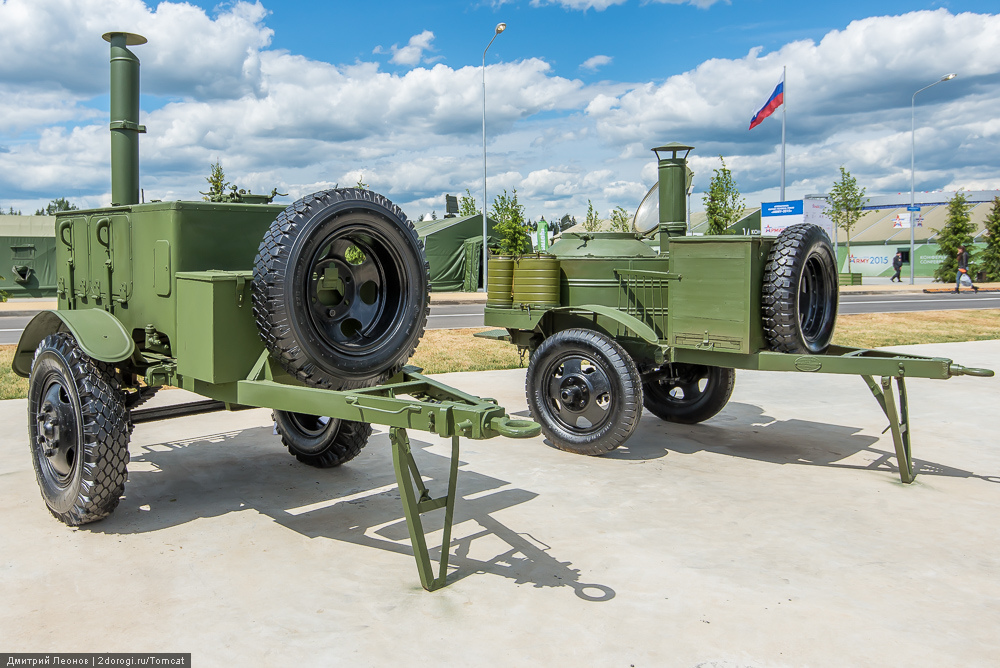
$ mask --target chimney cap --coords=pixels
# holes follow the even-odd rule
[[[132,46],[141,45],[147,43],[147,39],[143,36],[138,34],[121,31],[113,31],[102,34],[102,38],[109,43],[112,41],[112,37],[118,35],[124,35],[126,39],[126,46]]]

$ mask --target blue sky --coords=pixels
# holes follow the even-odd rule
[[[529,0],[520,2],[413,2],[386,0],[371,5],[377,10],[355,15],[353,3],[296,0],[264,4],[271,12],[265,23],[276,31],[270,46],[339,65],[372,58],[374,46],[405,45],[411,36],[428,29],[435,34],[434,49],[428,54],[453,67],[479,63],[497,22],[505,22],[509,29],[491,45],[486,62],[491,63],[537,57],[551,64],[557,74],[590,82],[605,80],[645,82],[662,80],[713,58],[741,58],[755,46],[774,51],[790,41],[806,39],[818,40],[832,30],[841,29],[853,20],[879,15],[897,15],[921,9],[947,8],[953,13],[969,11],[993,14],[998,8],[996,1],[949,2],[889,1],[787,2],[772,0],[748,0],[716,1],[704,8],[688,2],[673,4],[630,0],[602,9],[573,9],[556,2],[536,5]],[[592,71],[579,66],[595,55],[608,55],[613,61]],[[211,14],[220,2],[192,2]],[[382,58],[384,70],[405,71]]]
[[[444,193],[482,192],[481,59],[497,21],[509,25],[487,53],[490,192],[516,188],[531,217],[584,213],[590,199],[603,214],[618,205],[632,211],[656,178],[650,147],[674,140],[695,144],[696,201],[723,154],[749,204],[777,199],[779,122],[776,116],[749,133],[748,120],[788,66],[788,197],[825,191],[843,163],[873,195],[909,189],[910,95],[951,70],[960,77],[920,94],[917,109],[918,190],[999,187],[1000,127],[995,119],[1000,97],[1000,19],[996,2],[766,2],[762,0],[513,0],[489,2],[235,2],[145,3],[140,0],[4,0],[0,2],[0,206],[33,210],[52,197],[65,196],[91,207],[109,199],[107,120],[107,47],[99,35],[114,28],[140,32],[151,42],[134,50],[143,62],[142,181],[148,198],[194,198],[212,161],[220,158],[230,179],[259,193],[275,186],[294,197],[329,186],[353,184],[359,176],[402,206],[412,218],[443,209]]]

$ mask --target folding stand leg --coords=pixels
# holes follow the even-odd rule
[[[864,375],[862,377],[875,397],[889,421],[889,427],[891,431],[898,464],[901,483],[911,483],[915,478],[911,455],[910,438],[908,424],[908,407],[905,386],[905,379],[901,376],[896,376],[899,405],[898,413],[891,385],[892,377],[884,375],[881,379],[881,385],[875,382],[871,376]]]
[[[453,436],[447,495],[433,500],[423,483],[412,454],[408,437],[405,428],[390,428],[390,439],[394,467],[415,559],[423,588],[431,592],[445,586],[457,485],[457,478],[459,459],[459,436]],[[435,579],[420,515],[443,507],[445,511],[442,542],[438,575]]]

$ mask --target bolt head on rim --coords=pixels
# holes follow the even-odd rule
[[[549,365],[547,373],[548,380],[547,385],[550,411],[553,417],[567,429],[581,431],[589,431],[599,427],[609,419],[612,403],[610,378],[603,368],[590,358],[575,354],[560,356]]]
[[[78,455],[78,447],[76,410],[69,394],[60,380],[52,378],[48,381],[43,392],[35,419],[37,446],[43,456],[38,458],[40,463],[58,483],[63,484],[72,476]]]

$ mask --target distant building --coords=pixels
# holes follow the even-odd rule
[[[871,196],[863,208],[864,212],[851,233],[852,271],[870,276],[888,276],[892,274],[891,263],[897,250],[902,251],[905,261],[909,263],[909,243],[910,239],[909,212],[910,193]],[[917,276],[931,276],[944,257],[937,255],[936,232],[946,224],[948,202],[955,197],[956,191],[915,192],[914,203],[922,208],[916,215],[914,234]],[[975,226],[974,243],[983,243],[985,232],[984,221],[992,207],[993,198],[1000,197],[1000,190],[962,191],[970,207],[971,223]],[[731,228],[733,234],[760,234],[760,207],[744,210],[741,220]],[[835,230],[834,240],[838,248],[838,260],[842,271],[847,271],[846,235],[843,230]],[[704,211],[691,214],[691,234],[704,234],[708,225]],[[825,195],[808,195],[806,199],[822,199]]]

